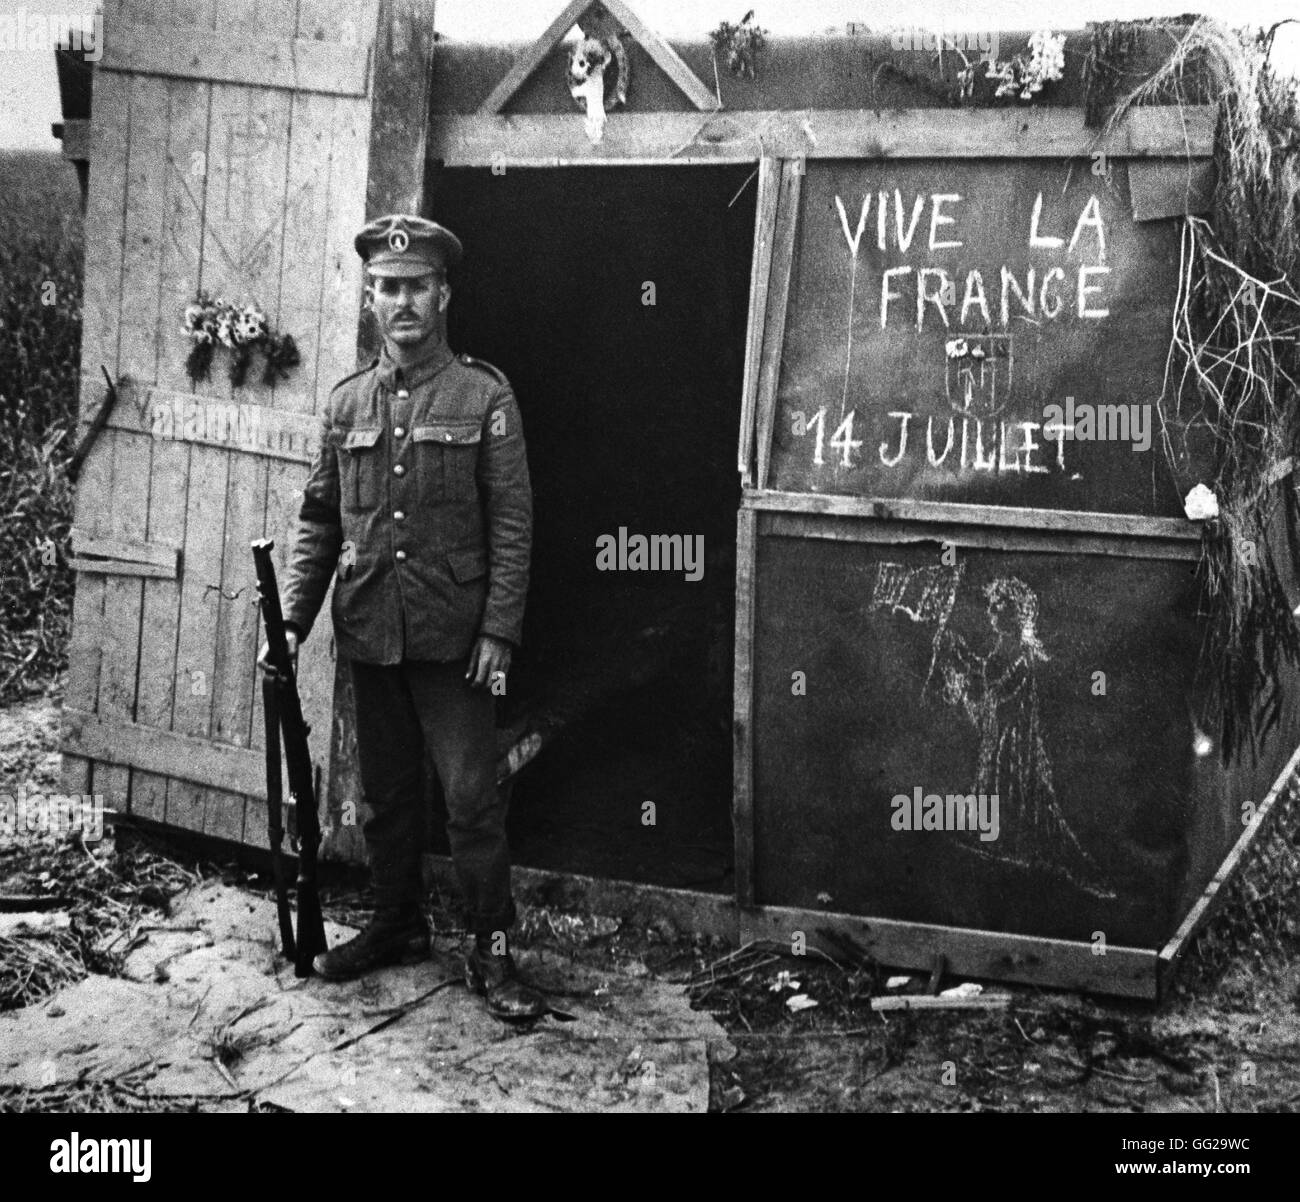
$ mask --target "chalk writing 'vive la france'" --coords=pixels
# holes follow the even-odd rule
[[[1106,236],[1098,196],[1091,194],[1076,218],[1070,238],[1043,232],[1043,194],[1039,192],[1034,203],[1027,242],[1031,250],[1080,255],[1086,242],[1098,260],[1094,264],[1050,265],[1040,276],[1038,266],[1027,266],[1023,278],[1005,264],[997,268],[998,282],[986,285],[984,272],[977,268],[967,269],[958,302],[958,280],[944,267],[903,265],[886,268],[880,275],[878,318],[882,330],[901,313],[921,331],[932,309],[946,328],[951,326],[950,309],[959,327],[966,327],[975,312],[987,328],[997,324],[1006,329],[1013,316],[1052,321],[1066,314],[1091,321],[1106,318],[1111,310],[1099,304],[1105,276]],[[918,247],[930,252],[963,248],[965,242],[953,236],[959,218],[952,213],[964,200],[959,193],[916,194],[908,214],[900,190],[869,192],[862,199],[855,229],[842,198],[836,194],[835,205],[854,271],[871,210],[875,207],[877,248],[907,254],[914,244],[928,199],[929,209],[928,236]],[[990,303],[989,289],[993,289],[996,306]]]

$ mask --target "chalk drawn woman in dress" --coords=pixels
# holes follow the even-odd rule
[[[1050,763],[1041,732],[1035,666],[1049,659],[1035,631],[1039,603],[1034,591],[1017,577],[998,578],[984,587],[989,620],[998,639],[986,656],[972,651],[960,635],[947,629],[939,641],[944,701],[961,707],[978,732],[979,748],[974,794],[998,795],[1001,831],[997,844],[961,844],[969,850],[1026,867],[1049,868],[1061,873],[1079,887],[1102,898],[1115,895],[1098,883],[1101,875],[1093,860],[1084,852],[1056,803]]]

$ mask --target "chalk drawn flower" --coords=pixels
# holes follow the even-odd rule
[[[969,348],[965,339],[958,338],[947,341],[945,345],[945,350],[948,357],[954,359],[965,357],[969,353]]]
[[[1194,521],[1217,518],[1220,512],[1217,498],[1211,489],[1202,484],[1198,484],[1187,494],[1184,505],[1187,518]]]

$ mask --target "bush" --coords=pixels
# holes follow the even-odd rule
[[[0,600],[0,703],[35,691],[65,667],[73,583],[67,560],[73,494],[65,469],[75,441],[79,369],[83,240],[79,198],[73,167],[52,153],[0,153]]]

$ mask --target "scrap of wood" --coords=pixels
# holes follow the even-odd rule
[[[177,545],[119,538],[94,537],[82,530],[74,528],[71,535],[72,557],[69,562],[76,570],[173,579],[177,577],[180,551]]]
[[[924,995],[884,996],[871,998],[871,1010],[876,1011],[917,1010],[993,1010],[1006,1009],[1010,1001],[1010,994],[983,994],[973,997],[947,997]]]

